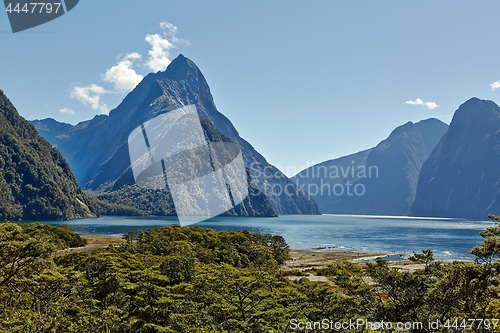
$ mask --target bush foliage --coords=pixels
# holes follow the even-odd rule
[[[95,217],[97,213],[97,207],[80,189],[68,164],[59,152],[40,136],[32,125],[18,114],[14,107],[4,94],[0,90],[0,220],[60,220],[81,217]]]
[[[323,328],[297,329],[297,323],[319,323],[325,318],[334,322],[347,322],[360,319],[371,322],[422,322],[425,326],[410,328],[410,332],[488,332],[500,330],[477,322],[473,328],[459,326],[466,319],[496,319],[500,314],[498,249],[489,245],[499,237],[496,228],[482,232],[486,240],[472,251],[478,255],[478,261],[443,264],[434,260],[429,249],[413,259],[426,265],[424,269],[413,273],[392,269],[382,260],[363,266],[348,261],[320,269],[321,274],[330,278],[331,284],[312,282],[304,278],[292,283],[278,267],[289,258],[288,246],[282,237],[241,232],[217,232],[206,228],[170,226],[125,234],[123,244],[93,251],[53,255],[58,248],[83,245],[82,240],[70,228],[48,226],[40,223],[28,224],[2,223],[0,229],[0,332],[90,332],[94,333],[117,332],[325,332]],[[365,327],[336,330],[344,332],[371,332]],[[441,323],[438,328],[429,329],[426,324],[435,321]],[[378,329],[370,331],[389,332],[394,330]]]

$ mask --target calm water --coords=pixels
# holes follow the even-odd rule
[[[248,230],[252,232],[273,234],[283,236],[291,248],[304,249],[322,247],[373,252],[382,251],[409,252],[419,252],[423,249],[431,248],[437,258],[450,259],[475,259],[468,251],[483,240],[478,233],[485,228],[496,225],[490,221],[471,221],[460,219],[436,219],[377,217],[369,216],[342,216],[326,215],[318,216],[284,215],[277,218],[247,218],[217,217],[194,225],[208,227],[220,231],[231,231]],[[72,227],[80,234],[100,234],[121,235],[129,231],[143,230],[177,223],[177,219],[170,217],[119,217],[105,216],[97,219],[81,219],[62,222],[61,221],[47,222],[51,224],[66,224]]]

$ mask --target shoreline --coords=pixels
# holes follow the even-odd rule
[[[293,263],[289,267],[295,267],[304,264],[305,261],[313,266],[323,266],[331,262],[337,262],[340,260],[355,260],[360,262],[367,261],[372,261],[379,257],[388,257],[396,255],[403,255],[403,253],[389,252],[374,252],[351,249],[309,248],[311,249],[290,249],[290,259],[286,263]],[[72,248],[56,251],[60,254],[93,250],[99,248],[106,248],[110,245],[117,245],[125,243],[122,235],[112,235],[82,234],[81,237],[87,240],[87,245],[82,247]],[[397,260],[402,262],[402,259]]]
[[[395,222],[387,216],[377,216],[365,215],[369,219],[365,219],[360,215],[324,214],[322,216],[282,215],[280,223],[268,223],[266,219],[250,217],[245,218],[226,217],[207,221],[197,226],[222,231],[238,231],[247,230],[258,233],[266,233],[283,236],[291,249],[309,250],[321,248],[357,252],[369,251],[370,254],[381,252],[402,252],[410,255],[415,252],[420,254],[423,249],[432,249],[435,259],[442,260],[473,261],[477,258],[470,253],[471,249],[482,242],[479,232],[489,227],[493,222],[456,221],[452,222],[423,220],[415,224],[409,220],[405,222]],[[119,217],[102,215],[99,219],[81,219],[70,221],[53,221],[45,222],[51,225],[67,225],[73,229],[81,236],[115,236],[120,237],[127,232],[160,227],[174,223],[167,217]],[[361,238],[357,234],[357,229],[362,230]],[[413,234],[425,235],[416,239]],[[357,218],[351,224],[350,218]],[[395,217],[397,221],[402,217]],[[438,241],[441,237],[445,241]]]
[[[355,249],[349,248],[345,249],[339,248],[314,248],[302,249],[290,248],[290,263],[295,257],[295,262],[300,258],[307,259],[308,262],[320,262],[324,265],[333,262],[341,260],[349,260],[356,263],[373,262],[377,257],[387,258],[386,261],[393,262],[410,262],[406,257],[413,254],[408,252],[384,251],[371,251],[360,249]],[[123,235],[91,234],[80,234],[81,237],[87,240],[87,245],[83,247],[66,249],[58,251],[67,253],[88,250],[92,250],[98,248],[105,248],[111,245],[116,245],[124,243]],[[435,261],[449,262],[458,261],[475,261],[471,260],[444,258],[435,257]]]
[[[425,268],[424,264],[415,263],[407,259],[407,256],[412,254],[401,252],[380,252],[360,251],[349,249],[312,249],[289,249],[290,259],[280,266],[280,270],[287,272],[297,271],[302,272],[312,272],[318,269],[326,268],[329,265],[334,265],[346,261],[352,262],[358,264],[365,264],[369,262],[374,262],[377,258],[381,258],[387,261],[390,267],[402,271],[406,271],[411,273]],[[126,243],[122,236],[114,235],[81,235],[81,237],[87,240],[87,245],[82,247],[72,248],[57,251],[54,255],[62,255],[72,253],[88,251],[92,251],[100,248],[105,249],[112,245],[117,245]],[[318,276],[308,273],[307,278],[312,281],[323,282],[327,282],[325,277]],[[462,260],[450,260],[434,259],[445,263],[449,263]],[[290,280],[300,279],[300,276],[288,276]]]
[[[396,255],[398,259],[394,262],[409,262],[404,258],[400,257],[404,253],[384,252],[374,252],[338,249],[290,249],[290,260],[286,261],[281,267],[285,271],[297,270],[301,271],[321,268],[325,268],[327,265],[334,264],[344,261],[349,261],[359,263],[373,262],[377,258],[390,258]]]
[[[324,214],[320,214],[324,216],[345,217],[356,217],[360,218],[387,219],[402,219],[425,220],[444,220],[446,221],[451,220],[449,221],[456,220],[468,220],[465,218],[441,217],[436,217],[414,216],[392,215],[377,215],[355,214],[333,214],[328,213]]]

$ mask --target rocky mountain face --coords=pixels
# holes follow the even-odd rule
[[[97,209],[85,194],[80,189],[69,166],[61,154],[44,139],[40,137],[34,127],[26,120],[20,116],[15,108],[5,95],[0,90],[0,219],[5,220],[23,219],[28,220],[42,220],[69,219],[83,217],[97,217]]]
[[[448,130],[425,163],[420,173],[416,198],[410,214],[418,216],[486,218],[489,213],[496,214],[500,213],[500,108],[494,102],[472,98],[460,106],[455,113]]]
[[[336,159],[326,161],[307,168],[291,178],[301,189],[312,196],[317,204],[322,214],[332,213],[343,214],[356,214],[360,203],[353,199],[347,192],[353,193],[355,186],[358,184],[358,190],[362,188],[359,185],[363,178],[358,178],[357,173],[367,166],[366,161],[371,149],[370,149]]]
[[[303,190],[311,194],[317,203],[322,213],[386,215],[408,215],[415,199],[419,172],[423,164],[446,131],[448,126],[437,119],[429,119],[416,123],[409,122],[395,129],[386,140],[382,141],[376,147],[358,153],[321,163],[304,170],[292,178]]]
[[[194,120],[199,126],[200,138],[203,143],[208,142],[209,146],[203,146],[213,151],[210,159],[204,159],[206,150],[198,148],[186,150],[179,154],[173,154],[174,158],[165,157],[148,168],[137,170],[142,161],[131,159],[139,162],[128,166],[111,187],[104,192],[99,192],[98,197],[105,206],[117,204],[129,207],[128,209],[110,213],[106,208],[106,214],[117,215],[178,215],[181,225],[185,223],[184,217],[189,216],[188,220],[192,221],[194,216],[210,215],[267,217],[276,215],[269,201],[252,179],[248,168],[245,167],[238,147],[206,118],[196,116]],[[153,126],[157,132],[148,140],[154,155],[159,154],[156,150],[162,147],[153,147],[152,138],[166,147],[177,137],[161,126]],[[176,177],[181,171],[183,181],[194,171],[199,176],[203,176],[203,170],[207,171],[213,175],[207,179],[198,181],[190,186],[183,182],[181,187],[176,186]],[[240,175],[230,179],[226,178],[228,184],[218,186],[210,181],[218,178],[212,172],[214,168],[218,170],[224,169],[226,175]],[[137,152],[129,146],[135,146],[136,141],[129,142],[123,146],[131,154],[137,156]],[[121,160],[119,154],[110,161],[111,166],[114,162],[120,168]],[[185,129],[186,123],[182,124],[177,123],[175,127],[184,127],[180,134],[186,133]],[[216,206],[207,203],[211,197],[216,200]],[[231,198],[225,196],[227,185]],[[169,174],[169,165],[173,167],[173,174]],[[234,164],[238,159],[240,154],[240,164]],[[172,112],[161,116],[170,116]],[[194,137],[192,131],[190,137]]]
[[[215,128],[208,131],[219,132],[240,147],[253,189],[265,194],[265,197],[254,196],[255,203],[249,203],[245,209],[252,216],[250,207],[264,207],[267,200],[276,214],[315,214],[320,213],[314,201],[301,191],[285,176],[279,173],[277,169],[266,161],[248,142],[241,138],[231,122],[217,110],[208,85],[201,72],[191,60],[179,55],[169,66],[166,71],[148,74],[126,97],[118,107],[110,112],[109,116],[102,115],[70,127],[58,123],[51,119],[37,120],[32,122],[42,136],[58,148],[68,161],[78,181],[84,188],[105,191],[117,191],[126,186],[131,186],[134,181],[130,168],[130,158],[127,140],[130,133],[145,122],[167,112],[191,105],[195,106],[200,117],[207,120]],[[276,190],[288,188],[287,193]]]

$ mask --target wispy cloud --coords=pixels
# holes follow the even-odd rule
[[[72,110],[68,108],[62,108],[64,109],[60,109],[59,112],[63,114],[71,115],[75,115],[76,113]]]
[[[160,27],[165,31],[161,34],[147,34],[144,40],[150,44],[151,48],[148,52],[149,58],[145,65],[151,70],[156,71],[165,70],[171,61],[170,51],[178,46],[178,44],[184,44],[189,45],[189,41],[177,38],[177,27],[169,22],[160,22]]]
[[[134,52],[129,54],[128,54],[114,66],[108,69],[103,77],[104,80],[108,82],[114,83],[114,90],[121,92],[126,92],[132,90],[143,78],[143,76],[137,73],[133,68],[134,61],[143,58],[139,53]]]
[[[159,34],[147,35],[144,40],[152,46],[148,53],[149,57],[148,61],[146,64],[147,67],[155,72],[163,70],[170,64],[170,49],[175,48],[175,45],[166,39],[162,38]]]
[[[498,81],[497,81],[491,84],[490,85],[492,91],[495,91],[500,88],[500,80]]]
[[[104,94],[108,92],[102,87],[95,84],[90,85],[85,87],[81,87],[77,86],[73,88],[70,94],[71,97],[76,99],[86,106],[88,106],[94,110],[100,110],[101,113],[107,114],[109,110],[105,103],[101,102],[100,97]]]
[[[171,62],[171,52],[179,45],[189,45],[189,41],[177,37],[177,33],[178,27],[169,22],[161,22],[159,26],[162,32],[153,34],[147,34],[144,39],[150,46],[148,53],[148,58],[144,61],[142,55],[136,52],[128,53],[123,57],[114,65],[107,69],[101,77],[104,82],[113,84],[113,89],[106,89],[100,85],[94,83],[87,86],[79,86],[73,87],[69,96],[76,99],[84,105],[94,110],[100,110],[101,113],[108,113],[108,107],[102,101],[102,96],[111,93],[126,93],[134,89],[144,76],[136,71],[136,68],[143,68],[149,71],[164,71]]]
[[[409,100],[404,104],[415,105],[419,105],[424,107],[430,110],[432,110],[440,106],[435,102],[426,102],[419,98],[415,99],[417,100]]]

